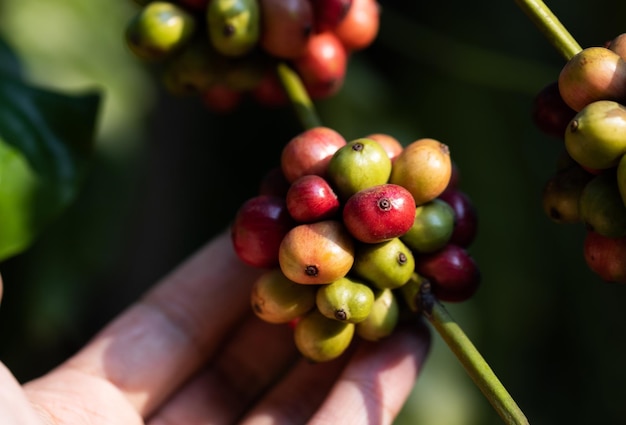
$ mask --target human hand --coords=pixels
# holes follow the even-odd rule
[[[295,347],[290,327],[265,323],[253,314],[250,305],[250,285],[261,272],[242,264],[234,253],[228,233],[222,233],[166,277],[101,331],[80,351],[44,376],[21,385],[0,362],[0,417],[3,425],[91,425],[258,424],[348,423],[391,424],[410,393],[430,347],[430,333],[421,325],[399,330],[383,342],[358,341],[347,353],[332,361],[314,364],[302,358]]]

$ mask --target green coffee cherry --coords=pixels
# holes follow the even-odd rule
[[[360,138],[351,141],[337,150],[329,161],[327,173],[329,180],[340,197],[345,200],[358,191],[374,186],[387,183],[391,172],[392,164],[386,150],[375,140],[366,138]]]
[[[433,252],[442,248],[448,243],[454,230],[455,214],[453,208],[447,203],[440,199],[436,198],[426,203],[421,205],[416,208],[414,223],[407,233],[401,236],[401,240],[409,247],[416,252],[425,253]]]
[[[252,50],[258,43],[260,35],[260,13],[258,0],[213,0],[209,2],[207,10],[207,22],[209,39],[218,52],[224,55],[238,57],[246,54]]]
[[[587,183],[580,196],[580,212],[581,218],[588,228],[603,236],[611,238],[618,238],[626,235],[626,208],[619,191],[616,174],[615,170],[611,169],[593,177],[593,179]]]
[[[294,339],[296,347],[304,357],[313,362],[323,362],[332,360],[340,356],[347,349],[351,342],[355,332],[355,326],[353,323],[345,322],[327,318],[319,310],[314,309],[298,321],[294,330]]]
[[[414,271],[415,265],[415,261],[414,256],[409,247],[398,238],[395,238],[381,243],[373,244],[357,244],[355,251],[355,261],[353,267],[354,273],[369,282],[375,287],[380,289],[391,288],[397,288],[405,284]]]
[[[626,107],[615,101],[601,100],[590,103],[577,113],[567,127],[564,138],[566,149],[573,159],[583,166],[592,169],[605,169],[615,166],[626,152]]]
[[[188,43],[195,31],[196,27],[195,18],[189,13],[175,4],[165,1],[155,1],[145,5],[131,20],[127,26],[125,36],[127,44],[131,51],[140,58],[149,61],[158,61],[170,56]]]
[[[317,291],[316,300],[317,307],[322,314],[330,319],[352,323],[357,323],[366,319],[371,310],[374,299],[374,295],[372,290],[369,286],[350,277],[345,276],[329,284],[320,286]]]
[[[416,273],[413,273],[407,282],[396,291],[398,295],[411,312],[415,313],[421,311],[421,299],[420,294],[421,286],[427,281],[424,277]]]
[[[263,320],[269,323],[287,323],[305,314],[315,307],[316,287],[312,285],[303,285],[294,282],[285,277],[280,269],[271,269],[262,274],[253,284],[251,295],[251,303],[254,313]]]
[[[390,289],[385,289],[376,291],[373,305],[370,313],[366,319],[356,324],[355,330],[358,335],[364,339],[371,341],[377,341],[392,334],[399,320],[399,316],[400,310],[398,302],[392,290]]]

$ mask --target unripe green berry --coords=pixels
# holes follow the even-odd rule
[[[385,289],[376,291],[373,305],[370,313],[365,320],[356,324],[356,333],[362,338],[371,341],[377,341],[392,334],[399,320],[400,308],[396,297],[391,289]]]
[[[132,18],[126,29],[125,35],[127,43],[132,52],[142,59],[150,61],[162,60],[177,51],[189,41],[196,28],[195,18],[189,13],[180,7],[170,2],[164,1],[155,1],[145,5],[139,13]]]
[[[336,320],[327,317],[320,313],[318,309],[314,309],[299,320],[296,325],[294,331],[294,340],[297,348],[304,357],[313,362],[323,362],[332,360],[340,356],[347,349],[351,342],[355,332],[355,324]]]
[[[316,295],[316,303],[317,307],[322,314],[327,317],[335,320],[356,323],[363,321],[367,318],[371,310],[374,299],[374,295],[372,290],[368,285],[353,278],[346,276],[335,281],[329,284],[320,286]]]
[[[355,193],[367,188],[387,183],[391,172],[392,162],[384,148],[376,140],[365,138],[360,138],[351,141],[336,151],[330,160],[327,171],[329,180],[340,197],[345,200]]]
[[[453,208],[447,203],[440,199],[436,198],[421,205],[416,208],[414,222],[412,226],[400,239],[415,252],[425,253],[432,252],[444,247],[449,241],[454,231],[455,216]]]
[[[287,323],[305,314],[315,307],[316,287],[312,285],[305,285],[299,284],[288,279],[278,268],[274,268],[267,271],[260,276],[253,284],[251,295],[251,303],[253,310],[258,317],[269,323]]]
[[[355,252],[355,261],[353,266],[353,270],[355,274],[371,283],[372,286],[381,289],[390,288],[392,289],[400,287],[406,283],[414,271],[415,265],[415,259],[413,254],[409,247],[398,238],[393,238],[391,240],[375,244],[357,244]]]

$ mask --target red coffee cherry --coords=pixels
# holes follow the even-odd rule
[[[449,244],[441,250],[430,254],[421,254],[416,257],[416,272],[420,275],[426,278],[431,282],[433,294],[441,301],[456,302],[464,301],[472,297],[479,287],[481,278],[479,269],[475,261],[464,248],[453,244]]]
[[[392,164],[395,159],[402,151],[404,147],[397,138],[385,133],[373,133],[366,136],[365,137],[369,139],[372,139],[379,143],[384,148],[392,162]]]
[[[305,51],[307,42],[313,31],[313,10],[309,0],[259,0],[261,16],[261,35],[260,44],[267,53],[278,58],[293,59],[300,57]]]
[[[313,222],[333,218],[338,212],[340,208],[340,203],[338,197],[330,185],[323,177],[316,175],[305,175],[295,180],[288,189],[286,196],[286,202],[288,211],[295,220],[302,223]]]
[[[565,131],[570,122],[576,114],[576,111],[566,104],[561,96],[559,91],[558,82],[554,81],[543,87],[535,97],[533,101],[531,112],[531,118],[535,126],[545,134],[561,140],[564,138]]]
[[[460,246],[466,248],[470,246],[474,240],[476,236],[478,228],[478,214],[475,206],[470,197],[464,192],[457,188],[449,187],[438,198],[444,201],[451,206],[454,211],[454,227],[452,235],[449,242]]]
[[[342,86],[345,78],[347,67],[347,53],[344,47],[336,35],[331,32],[323,32],[325,33],[315,34],[309,39],[304,54],[300,57],[294,60],[293,65],[295,69],[301,77],[303,83],[312,98],[324,98],[335,94]]]
[[[288,141],[284,147],[281,154],[281,167],[286,178],[290,183],[303,175],[314,174],[325,177],[329,162],[336,151],[347,143],[345,139],[339,132],[327,127],[315,127],[298,134]]]
[[[260,195],[249,199],[238,209],[231,228],[231,237],[236,254],[244,262],[252,266],[262,268],[270,268],[278,265],[279,247],[285,235],[295,224],[288,212],[284,198],[264,195]]]
[[[313,7],[314,21],[314,28],[316,32],[322,32],[333,29],[344,19],[352,4],[353,0],[312,0],[311,3]]]
[[[379,243],[403,235],[410,229],[414,222],[416,206],[412,196],[408,190],[401,186],[393,184],[383,184],[364,189],[351,196],[346,202],[343,209],[343,221],[349,231],[357,240],[367,243]]]
[[[351,51],[364,49],[370,45],[375,39],[378,34],[380,23],[380,7],[377,0],[353,0],[352,4],[344,18],[333,30],[347,50]]]
[[[614,238],[603,236],[593,231],[587,231],[584,242],[584,247],[583,251],[585,261],[591,270],[599,276],[603,281],[611,283],[626,283],[626,263],[624,260],[626,257],[626,237]]]

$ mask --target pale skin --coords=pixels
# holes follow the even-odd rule
[[[413,387],[430,348],[430,332],[422,325],[416,324],[398,331],[383,342],[357,342],[337,360],[315,364],[303,359],[296,350],[289,326],[264,323],[252,313],[250,305],[250,286],[261,271],[242,264],[233,252],[228,233],[219,235],[159,282],[142,297],[92,338],[87,345],[50,372],[30,382],[19,383],[4,364],[0,363],[0,417],[3,425],[114,425],[303,424],[391,424],[398,414]]]

